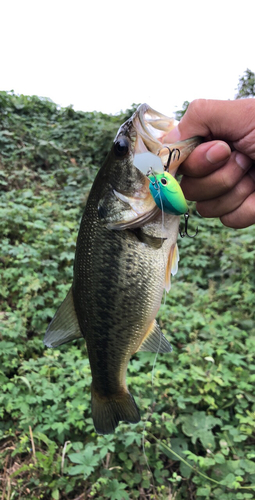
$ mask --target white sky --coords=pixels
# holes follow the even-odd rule
[[[85,111],[96,110],[112,113],[127,109],[133,103],[146,102],[155,109],[169,115],[181,108],[184,100],[190,101],[198,97],[222,99],[234,99],[239,76],[248,68],[255,72],[255,37],[254,22],[255,0],[202,0],[67,0],[0,0],[0,16],[1,20],[0,37],[1,50],[0,67],[0,90],[13,90],[18,93],[48,97],[61,106],[73,105],[75,109]]]

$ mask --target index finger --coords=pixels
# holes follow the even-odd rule
[[[219,168],[224,165],[229,158],[231,154],[231,150],[227,143],[218,140],[216,141],[204,142],[195,148],[190,155],[180,166],[178,172],[187,176],[196,177],[202,177],[207,175],[211,173]]]
[[[210,137],[227,140],[234,142],[240,141],[243,137],[248,135],[253,132],[255,136],[254,130],[255,126],[255,99],[242,99],[233,101],[227,100],[214,100],[198,99],[191,102],[185,114],[176,128],[169,133],[165,139],[170,142],[175,142],[180,140],[184,140],[190,137],[197,135],[204,137]]]

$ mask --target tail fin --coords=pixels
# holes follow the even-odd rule
[[[108,398],[102,398],[97,394],[92,385],[91,393],[92,397],[92,416],[96,432],[99,434],[108,434],[113,433],[119,422],[123,421],[131,423],[138,423],[140,420],[140,415],[139,410],[132,395],[127,391]]]

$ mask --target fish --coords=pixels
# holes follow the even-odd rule
[[[180,215],[165,213],[162,224],[162,212],[155,202],[150,190],[150,181],[147,174],[151,170],[159,174],[165,171],[174,176],[179,166],[201,141],[196,137],[174,144],[163,144],[164,139],[175,124],[174,120],[154,110],[143,103],[119,129],[106,160],[99,170],[92,186],[82,218],[78,235],[74,263],[73,283],[66,297],[50,323],[45,335],[44,342],[47,347],[55,347],[81,337],[85,338],[92,376],[91,393],[92,418],[97,434],[112,434],[121,421],[133,424],[140,422],[140,412],[135,401],[126,384],[126,373],[130,357],[140,351],[170,353],[172,348],[155,319],[160,306],[164,290],[169,291],[172,277],[177,271],[179,257],[177,243]],[[169,152],[178,150],[178,154],[173,155],[169,162]]]

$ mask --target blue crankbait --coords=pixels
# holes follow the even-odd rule
[[[172,175],[165,171],[164,173],[157,174],[157,173],[149,175],[150,184],[149,188],[155,202],[160,209],[166,213],[176,215],[181,215],[187,213],[188,207],[186,201],[180,186],[176,180]]]

